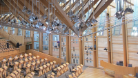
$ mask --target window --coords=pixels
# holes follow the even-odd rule
[[[43,51],[44,53],[49,54],[49,51],[48,53],[49,49],[49,35],[47,33],[43,33]]]
[[[39,41],[39,32],[34,31],[34,41]]]
[[[59,41],[59,35],[53,35],[53,41]]]
[[[58,58],[59,56],[59,49],[61,41],[60,43],[59,41],[59,35],[53,35],[53,56],[54,56]]]
[[[138,36],[138,26],[133,26],[131,34],[131,36]]]
[[[39,32],[35,31],[34,32],[34,49],[38,51],[39,51]]]
[[[8,27],[4,26],[4,31],[8,32]]]
[[[34,42],[34,49],[39,50],[39,42]]]
[[[26,37],[30,37],[30,31],[28,30],[26,30]]]
[[[18,28],[18,36],[22,36],[22,29]]]
[[[15,28],[12,27],[11,30],[13,35],[14,33],[15,35]]]
[[[61,40],[62,38],[61,43],[61,47],[62,49],[61,54],[61,58],[65,60],[66,62],[66,36],[62,36]]]
[[[132,36],[138,36],[138,21],[134,21],[133,24],[131,35]],[[138,9],[137,10],[138,6],[138,2],[137,4],[138,0],[134,0],[134,11],[133,16],[134,18],[138,16],[137,15]]]
[[[112,32],[114,36],[115,35],[120,35],[121,29],[121,24],[120,26],[114,27]],[[119,19],[119,20],[116,18],[115,17],[114,24],[114,25],[118,25],[122,23],[122,19]]]
[[[98,26],[98,31],[101,31],[97,33],[97,36],[102,36],[104,33],[105,32],[101,30],[104,30],[104,28],[106,24],[106,10],[104,10],[99,17],[98,24],[99,28]]]

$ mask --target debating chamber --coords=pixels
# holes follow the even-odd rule
[[[138,0],[0,0],[0,78],[138,78],[138,18]]]

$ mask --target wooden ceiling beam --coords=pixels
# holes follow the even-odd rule
[[[80,9],[82,5],[82,3],[74,9],[73,12],[74,13],[78,11],[78,9]],[[84,0],[83,4],[84,3],[85,4],[90,0]]]
[[[0,5],[0,11],[2,11],[6,10],[7,11],[8,10],[9,12],[9,8],[6,6],[4,6]]]
[[[107,0],[101,0],[99,4],[97,6],[94,11],[94,14],[98,12],[100,8],[102,8],[106,1]]]
[[[9,14],[3,19],[4,21],[12,15],[13,14]]]
[[[0,20],[2,20],[8,15],[4,15]]]
[[[40,14],[42,15],[43,15],[44,9],[42,10],[43,7],[41,5],[39,10],[38,6],[40,5],[36,5],[36,4],[33,0],[33,5],[34,9],[33,7],[34,11],[33,13],[38,16],[39,14],[38,14],[40,10]],[[30,0],[30,4],[29,5],[29,0],[25,0],[27,6],[26,7],[30,10],[32,11],[32,0]],[[25,3],[23,2],[25,1],[21,0],[22,3]],[[36,11],[37,9],[37,13]],[[29,9],[29,7],[30,7],[30,8]],[[42,13],[42,11],[43,11],[43,12]]]
[[[28,20],[29,16],[27,13],[23,13],[22,10],[24,5],[21,1],[23,0],[18,0],[18,7],[17,5],[17,1],[15,0],[14,0],[11,2],[9,3],[17,10],[15,11],[19,11],[17,12],[21,14],[21,18],[22,17],[26,20],[28,21],[28,22],[29,24],[29,20]],[[15,6],[15,4],[16,4],[16,5]]]
[[[75,6],[76,2],[77,4],[79,0],[76,0],[75,2],[68,7],[65,11],[67,14],[70,10],[71,9]],[[71,2],[71,1],[70,0],[70,2]]]
[[[3,15],[1,15],[0,18],[0,20],[5,16]]]
[[[68,1],[61,6],[62,7],[64,8],[70,1],[71,0]]]
[[[88,6],[90,7],[93,7],[99,0],[94,0],[94,3],[92,3]],[[86,7],[88,8],[84,9],[84,14],[86,14],[91,8]],[[78,17],[79,15],[81,19],[82,18],[81,11],[80,11],[78,15]]]
[[[37,7],[35,3],[33,3],[34,6],[34,11],[37,10],[37,11],[40,11],[40,15],[37,13],[36,12],[33,12],[39,18],[40,15],[43,15],[43,13],[41,12],[43,7],[42,6],[40,6],[40,10],[38,10],[39,9],[38,6]],[[25,2],[27,6],[26,7],[32,11],[32,9],[28,7],[32,7],[32,1],[31,0],[29,5],[29,1],[27,1],[25,0]],[[47,25],[43,19],[41,22],[44,24],[44,26],[46,26],[47,27]],[[23,0],[20,0],[23,5],[24,1]],[[37,23],[37,21],[33,23]],[[40,10],[41,10],[41,11]],[[27,14],[28,15],[28,14]]]
[[[126,0],[124,0],[125,2],[133,6],[134,6],[134,4]]]
[[[94,15],[96,19],[107,7],[108,7],[113,0],[107,0],[109,1],[103,0],[97,5],[97,6],[94,11]],[[87,21],[92,19],[93,17],[93,11],[90,16],[87,20]]]
[[[7,18],[5,20],[6,22],[10,19],[14,17],[14,15],[12,14]]]
[[[116,7],[112,5],[108,5],[114,8],[116,8]]]
[[[29,22],[27,17],[26,16],[25,18],[23,13],[19,13],[19,15],[17,11],[21,12],[18,10],[15,12],[14,10],[16,9],[6,0],[2,1],[8,6],[6,7],[10,7],[11,9],[12,14],[16,17],[18,17],[18,15],[22,17],[24,17],[24,19],[28,22]],[[21,18],[20,20],[22,20]]]
[[[113,0],[108,0],[96,13],[93,14],[95,14],[95,18],[97,18],[108,6],[109,5],[111,4]]]
[[[70,19],[62,9],[59,5],[57,1],[55,1],[55,5],[56,9],[55,13],[58,18],[64,23],[72,30],[73,30],[73,24]],[[47,8],[48,6],[48,2],[45,0],[40,0],[42,4],[43,3]],[[50,0],[48,0],[48,1],[49,1]],[[54,11],[54,10],[53,9],[53,11]]]
[[[64,11],[65,11],[70,4],[70,1],[72,0],[69,0],[67,4],[62,7],[63,6],[61,6]]]

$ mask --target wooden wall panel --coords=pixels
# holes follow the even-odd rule
[[[132,37],[128,37],[128,43],[135,43],[133,44],[138,43],[138,37],[134,37],[130,36]]]
[[[123,53],[123,45],[121,44],[114,44],[112,45],[113,49],[112,48],[113,52],[118,53]]]
[[[108,62],[108,52],[105,51],[104,48],[107,48],[107,37],[105,36],[101,37],[103,36],[99,36],[97,40],[98,40],[98,51],[97,49],[98,53],[97,56],[98,54],[98,61],[97,59],[98,63],[97,61],[97,67],[101,68],[100,64],[100,60],[104,60],[104,61]]]
[[[124,57],[123,53],[113,53],[113,62],[112,60],[113,64],[117,64],[115,63],[119,61],[124,61]]]
[[[119,43],[123,43],[123,39],[121,34],[120,36],[112,36],[112,43],[116,43],[115,44]]]
[[[92,66],[93,68],[94,64],[94,56],[93,58],[94,55],[93,50],[94,50],[93,45],[93,37],[91,36],[86,36],[88,37],[84,37],[83,40],[84,46],[83,44],[83,48],[84,56],[83,54],[84,58],[84,65],[87,66]],[[90,49],[91,47],[92,49]]]
[[[122,34],[122,30],[121,28],[120,35],[117,36],[113,35],[112,36],[112,59],[111,59],[113,64],[117,64],[115,63],[119,61],[124,61],[124,56],[123,52],[124,54],[123,49],[123,38],[121,32]]]
[[[128,53],[129,57],[129,60],[138,60],[138,56],[137,52],[130,52]]]
[[[138,63],[138,60],[129,60],[129,63],[132,64],[133,67],[137,67],[138,65],[137,61]]]
[[[134,25],[134,24],[135,23],[131,22],[126,24],[127,28],[127,33],[128,37],[127,35],[127,41],[128,45],[127,46],[128,50],[127,54],[128,53],[127,57],[128,55],[127,59],[128,57],[127,61],[128,59],[128,64],[132,64],[133,68],[134,67],[138,66],[138,62],[137,64],[138,58],[138,53],[137,55],[138,49],[138,37],[131,36],[132,30],[134,29],[132,29]],[[127,14],[126,18],[127,16],[127,18],[132,19],[133,18],[133,14]]]
[[[137,51],[138,49],[138,44],[129,44],[128,46],[128,50],[131,51]]]
[[[79,48],[79,38],[77,37],[71,37],[71,63],[80,64],[79,57],[80,54],[79,51],[80,53]]]

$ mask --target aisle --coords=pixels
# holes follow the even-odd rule
[[[113,77],[106,75],[102,69],[92,68],[87,67],[84,71],[78,78],[113,78]]]

